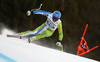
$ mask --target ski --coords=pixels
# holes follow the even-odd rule
[[[83,55],[87,53],[88,53],[88,52],[93,50],[97,48],[99,46],[96,46],[88,50],[87,51],[80,54],[77,55],[79,56]]]
[[[23,37],[19,36],[11,35],[7,34],[7,38],[8,37],[20,38],[21,39]]]

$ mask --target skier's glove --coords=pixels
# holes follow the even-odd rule
[[[26,14],[28,15],[26,16],[30,16],[31,15],[31,11],[29,9]]]
[[[61,41],[60,41],[56,43],[57,46],[62,47]]]

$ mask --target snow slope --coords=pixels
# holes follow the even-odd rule
[[[0,35],[0,62],[99,62],[91,59],[85,58],[71,54],[56,50],[41,46],[31,43],[29,43],[24,40],[19,39],[15,38],[9,38],[3,35]]]

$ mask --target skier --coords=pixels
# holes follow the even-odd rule
[[[35,29],[36,30],[30,31],[22,32],[18,34],[17,35],[21,37],[33,35],[32,37],[28,39],[29,43],[36,40],[46,37],[50,37],[58,27],[59,37],[59,41],[55,44],[58,46],[62,46],[61,43],[61,42],[63,38],[63,32],[62,27],[62,23],[60,19],[61,17],[61,13],[58,11],[54,11],[53,13],[41,10],[37,10],[33,11],[28,10],[27,12],[27,16],[30,16],[32,14],[40,14],[46,16],[47,18],[46,23],[45,21],[42,25]]]

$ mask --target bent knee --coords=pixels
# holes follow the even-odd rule
[[[51,31],[47,31],[46,33],[46,37],[48,37],[52,36],[53,33]]]

